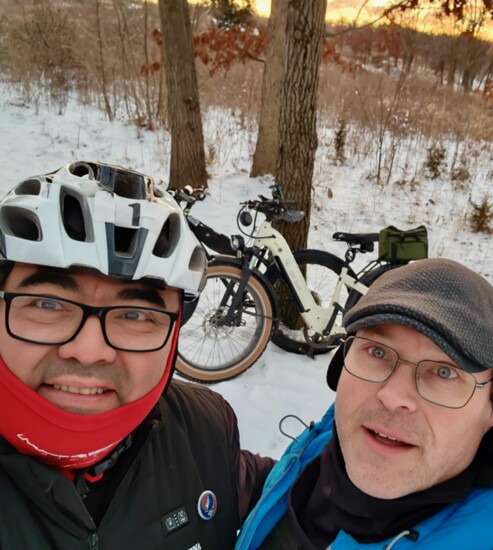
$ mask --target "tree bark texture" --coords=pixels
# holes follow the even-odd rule
[[[300,223],[292,224],[282,222],[278,225],[293,250],[306,248],[310,223],[312,181],[316,149],[318,144],[316,128],[316,100],[319,77],[319,72],[325,25],[326,0],[289,0],[288,5],[286,55],[286,62],[282,88],[280,126],[278,149],[278,159],[275,176],[277,184],[281,184],[286,198],[297,202],[299,208],[305,212],[305,216]]]
[[[195,64],[192,42],[191,26],[187,0],[159,0],[159,7],[163,44],[163,52],[168,92],[168,114],[171,137],[171,154],[169,188],[181,188],[188,184],[194,187],[207,187],[207,178],[205,162],[204,143]]]
[[[288,5],[288,0],[272,0],[271,7],[271,12],[267,28],[267,44],[266,57],[263,72],[261,106],[260,110],[258,136],[252,164],[251,177],[255,177],[267,174],[275,174],[277,163],[280,114],[281,108],[281,90],[285,64],[286,46],[285,48]]]

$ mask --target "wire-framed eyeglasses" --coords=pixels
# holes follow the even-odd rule
[[[415,366],[415,383],[418,394],[427,401],[445,407],[455,409],[464,407],[470,400],[477,389],[482,389],[492,382],[493,378],[485,382],[478,382],[473,374],[466,372],[454,365],[430,360],[425,360],[415,363],[402,359],[394,349],[371,339],[358,336],[349,336],[344,343],[344,367],[351,375],[366,381],[376,383],[382,383],[388,380],[395,371],[400,363],[406,363]]]
[[[144,352],[157,351],[166,344],[178,317],[177,313],[167,311],[159,308],[126,306],[95,307],[51,295],[7,292],[0,291],[0,297],[5,303],[5,321],[8,334],[12,337],[24,341],[44,345],[63,345],[75,339],[89,317],[94,316],[99,318],[104,339],[109,346],[119,351]]]

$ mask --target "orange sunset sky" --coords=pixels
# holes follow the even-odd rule
[[[341,22],[341,20],[348,24],[354,24],[361,25],[378,19],[383,7],[391,5],[396,0],[327,0],[327,20],[331,22]],[[454,26],[453,21],[449,18],[435,16],[439,12],[438,7],[433,8],[431,4],[426,2],[422,5],[428,6],[426,10],[421,10],[420,14],[416,16],[416,13],[407,15],[410,26],[417,28],[422,31],[439,34],[455,34],[459,31]],[[260,16],[268,17],[270,13],[270,6],[271,0],[251,0],[251,5]],[[485,39],[493,41],[493,34],[491,23],[484,27],[480,36]],[[187,0],[192,4],[198,2],[198,0]]]

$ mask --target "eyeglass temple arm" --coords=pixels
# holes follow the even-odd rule
[[[487,381],[481,383],[477,382],[476,381],[475,387],[481,389],[485,387],[488,384],[492,382],[493,382],[493,377]]]

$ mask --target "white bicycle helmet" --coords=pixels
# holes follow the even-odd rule
[[[127,280],[152,279],[164,284],[184,290],[186,294],[194,296],[199,293],[205,281],[206,258],[204,251],[190,230],[180,207],[168,193],[156,190],[152,178],[117,166],[93,162],[74,162],[52,173],[27,179],[16,186],[0,202],[0,259],[64,268],[79,266],[94,268],[102,274]]]

